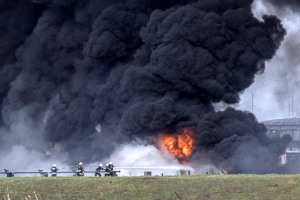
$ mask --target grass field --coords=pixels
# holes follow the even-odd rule
[[[220,200],[228,199],[233,200],[254,199],[271,200],[280,199],[285,200],[300,199],[300,175],[195,175],[191,176],[173,176],[135,177],[103,177],[99,178],[95,177],[58,177],[54,178],[36,177],[24,177],[0,178],[0,199],[28,199],[32,200],[57,199],[78,199],[133,200],[195,200],[216,199]]]

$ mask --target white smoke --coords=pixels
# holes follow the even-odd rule
[[[49,172],[53,164],[56,164],[59,169],[63,166],[67,166],[63,162],[55,158],[48,157],[44,154],[35,150],[30,150],[24,147],[24,146],[15,145],[8,151],[2,151],[0,155],[0,163],[1,169],[5,169],[10,171],[11,172],[38,172],[38,170],[43,170],[43,172]],[[35,174],[15,174],[15,176],[41,176],[37,173]],[[1,175],[4,176],[6,175]]]
[[[32,108],[28,106],[18,111],[12,112],[9,119],[11,123],[10,131],[2,129],[0,130],[0,134],[5,136],[2,142],[4,142],[6,146],[0,146],[0,172],[4,172],[4,169],[8,170],[11,172],[38,172],[39,169],[44,171],[42,172],[49,172],[53,164],[56,164],[58,168],[62,168],[67,165],[64,163],[68,161],[67,156],[60,152],[51,152],[46,150],[49,145],[43,137],[44,119],[40,121],[33,121],[32,119],[28,118],[28,114]],[[40,174],[38,173],[36,174],[15,174],[15,176],[40,176]],[[5,177],[5,174],[0,175]]]
[[[255,0],[253,7],[253,14],[260,20],[263,14],[274,15],[281,19],[283,25],[287,32],[283,42],[273,58],[270,61],[266,62],[266,68],[264,74],[256,75],[254,83],[241,95],[241,100],[237,107],[238,109],[247,110],[255,114],[259,121],[284,118],[299,117],[300,115],[300,110],[296,105],[300,98],[299,90],[297,90],[297,85],[299,84],[300,66],[298,53],[300,49],[300,40],[298,36],[300,29],[299,25],[300,19],[299,13],[294,12],[286,8],[279,9],[274,7],[265,1],[261,0]],[[252,93],[253,95],[253,102],[252,99]]]
[[[166,151],[162,151],[153,145],[146,144],[141,141],[135,141],[130,144],[124,144],[117,148],[108,158],[99,162],[105,164],[109,162],[113,162],[116,171],[122,171],[117,175],[124,176],[139,176],[144,175],[144,171],[151,171],[152,175],[179,175],[181,170],[188,170],[192,172],[194,170],[190,167],[179,163],[177,159],[172,155]]]

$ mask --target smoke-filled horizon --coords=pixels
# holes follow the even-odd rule
[[[300,111],[297,105],[300,97],[300,93],[298,92],[297,85],[299,85],[299,58],[298,54],[300,45],[300,41],[298,37],[298,34],[300,30],[298,26],[300,18],[300,13],[290,7],[287,0],[285,6],[280,6],[272,5],[269,1],[261,0],[257,0],[254,2],[253,9],[254,15],[258,18],[265,14],[274,15],[281,19],[283,25],[287,32],[283,42],[273,58],[270,61],[266,62],[266,66],[265,73],[257,75],[254,82],[241,96],[241,101],[235,107],[244,110],[253,111],[253,112],[259,121],[297,117],[300,117]],[[252,94],[253,96],[253,102],[252,99]]]
[[[239,102],[239,95],[253,83],[255,75],[264,71],[266,61],[271,59],[280,45],[286,32],[277,16],[263,16],[262,21],[254,17],[251,8],[253,0],[205,0],[149,1],[123,0],[107,1],[85,0],[81,1],[45,0],[13,0],[0,3],[0,17],[3,22],[0,28],[1,100],[1,120],[0,151],[8,151],[15,145],[21,145],[28,149],[41,152],[52,151],[56,154],[67,153],[69,161],[93,162],[108,157],[120,144],[128,144],[139,138],[155,145],[155,137],[161,133],[178,134],[185,128],[193,129],[197,147],[191,160],[195,164],[204,161],[230,170],[234,173],[265,173],[279,171],[277,156],[283,153],[290,140],[289,137],[269,139],[266,135],[266,127],[258,122],[254,115],[229,108],[224,111],[215,112],[213,104],[220,102],[230,105]]]

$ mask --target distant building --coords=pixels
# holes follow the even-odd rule
[[[299,166],[300,168],[300,118],[288,118],[286,119],[280,119],[264,121],[263,122],[266,126],[268,130],[267,135],[270,137],[278,136],[282,136],[286,134],[288,134],[292,137],[292,141],[289,145],[286,150],[286,155],[283,155],[282,160],[282,164],[288,163],[292,163]]]

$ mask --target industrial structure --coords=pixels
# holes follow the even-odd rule
[[[268,130],[267,134],[269,137],[282,136],[286,134],[288,134],[292,137],[292,141],[289,145],[286,150],[286,154],[282,156],[282,164],[286,164],[287,163],[292,164],[296,166],[300,169],[300,118],[289,118],[285,119],[280,119],[264,121],[263,123],[265,124]]]

